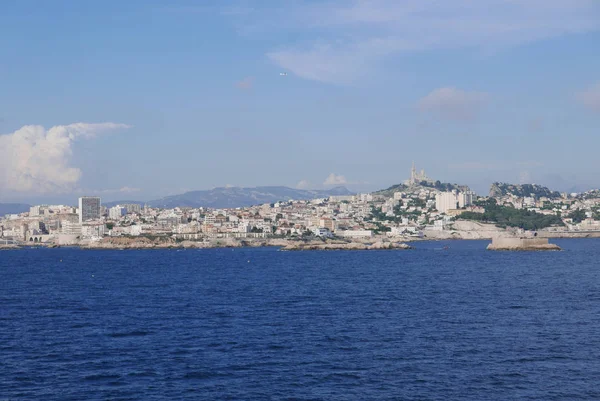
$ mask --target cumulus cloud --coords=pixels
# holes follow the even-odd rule
[[[598,84],[592,86],[586,90],[579,93],[577,95],[578,100],[584,105],[591,110],[598,112],[600,112],[600,82],[596,83]]]
[[[81,170],[69,164],[72,153],[72,144],[79,139],[88,139],[107,131],[130,128],[126,125],[107,122],[98,124],[82,123],[55,126],[47,130],[43,126],[31,125],[25,126],[10,134],[0,136],[0,189],[22,192],[34,192],[39,193],[58,192],[72,188],[81,178]]]
[[[561,36],[600,30],[598,19],[600,5],[597,0],[529,0],[525,1],[507,0],[457,0],[449,1],[427,0],[333,0],[326,2],[315,2],[299,0],[284,7],[257,8],[247,13],[239,23],[242,33],[252,32],[260,25],[262,34],[267,29],[283,38],[290,37],[284,33],[301,34],[304,38],[303,42],[280,43],[279,48],[267,53],[267,57],[276,64],[305,79],[334,83],[349,83],[371,72],[387,57],[413,52],[454,49],[466,49],[478,51],[494,50]]]
[[[488,94],[481,92],[470,92],[451,87],[444,87],[433,91],[419,101],[417,105],[420,111],[432,112],[446,118],[459,121],[470,120],[474,118],[479,110],[485,105],[488,99]]]
[[[347,184],[347,182],[346,178],[342,175],[337,175],[333,173],[331,173],[326,179],[323,184],[324,185],[328,186],[333,185],[343,185]]]
[[[307,180],[301,180],[296,184],[296,188],[299,189],[306,189],[310,188],[311,185],[309,181]]]
[[[253,88],[254,84],[254,77],[246,77],[240,81],[236,82],[236,87],[241,90],[249,90]]]

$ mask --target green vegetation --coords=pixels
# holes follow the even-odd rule
[[[403,217],[412,220],[416,221],[421,214],[419,211],[408,212],[400,208],[401,205],[397,205],[399,206],[394,207],[394,216],[388,216],[382,212],[381,208],[377,208],[373,207],[371,210],[371,220],[380,221],[401,222]]]
[[[497,227],[505,228],[508,227],[515,227],[527,230],[536,230],[552,226],[560,226],[564,225],[560,217],[555,215],[545,215],[524,209],[518,209],[508,206],[502,206],[498,205],[495,199],[491,199],[485,202],[485,213],[468,212],[464,212],[458,217],[462,219],[478,221],[482,222],[495,223]]]
[[[573,222],[573,223],[577,224],[582,222],[582,221],[586,219],[586,214],[584,210],[580,209],[576,209],[567,215],[567,217],[571,218]]]
[[[379,222],[375,222],[376,228],[373,230],[375,234],[378,234],[391,231],[391,228],[386,226],[385,226]]]
[[[408,188],[406,185],[402,184],[397,184],[383,190],[378,191],[374,193],[376,195],[380,195],[388,197],[393,195],[396,192],[402,192]]]
[[[114,223],[106,223],[106,227],[108,230],[112,230],[114,227]]]
[[[529,197],[533,195],[537,198],[545,197],[553,199],[554,198],[560,198],[561,196],[559,192],[550,190],[546,187],[534,184],[527,184],[517,185],[505,183],[496,183],[498,182],[492,184],[490,192],[490,196],[499,197],[509,194],[519,197]]]
[[[426,181],[421,181],[420,185],[425,187],[434,188],[440,191],[446,191],[459,190],[460,188],[458,185],[449,183],[442,183],[442,182],[438,180],[434,182],[436,183],[430,183]]]

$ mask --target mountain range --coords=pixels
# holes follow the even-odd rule
[[[349,195],[353,194],[345,187],[339,187],[323,190],[308,190],[296,189],[283,186],[263,186],[259,187],[244,188],[242,187],[222,187],[206,190],[191,191],[182,194],[169,196],[159,199],[146,202],[132,201],[118,201],[103,203],[104,206],[110,207],[115,205],[131,203],[163,208],[188,207],[231,208],[244,207],[293,199],[296,200],[307,200],[338,195]]]
[[[13,203],[0,203],[0,216],[3,216],[7,214],[17,214],[29,211],[31,206],[27,204]]]

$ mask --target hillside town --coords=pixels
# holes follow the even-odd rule
[[[277,202],[247,207],[222,209],[177,207],[172,209],[152,208],[138,204],[122,204],[104,208],[99,197],[79,197],[77,207],[66,205],[35,205],[28,212],[0,217],[0,244],[65,246],[80,245],[90,246],[113,243],[116,238],[142,239],[168,239],[169,243],[223,244],[219,240],[246,241],[276,239],[292,240],[309,239],[340,239],[348,242],[361,241],[372,241],[376,238],[403,241],[454,238],[489,238],[501,232],[521,234],[530,227],[520,223],[512,217],[505,221],[491,220],[488,209],[492,206],[515,213],[519,211],[528,218],[546,216],[551,218],[546,225],[532,226],[549,236],[566,236],[579,233],[600,234],[600,191],[596,190],[578,194],[557,193],[537,185],[493,184],[489,196],[480,198],[467,187],[431,180],[423,170],[418,172],[413,164],[409,179],[403,183],[378,192],[337,196],[308,200],[283,199]]]

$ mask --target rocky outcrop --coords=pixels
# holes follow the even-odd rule
[[[551,251],[562,250],[558,245],[549,243],[547,238],[494,238],[491,244],[489,244],[487,248],[489,250],[504,251]]]
[[[153,238],[143,237],[113,237],[109,238],[105,238],[99,241],[93,241],[86,244],[81,244],[81,247],[85,249],[164,249],[181,247],[181,245],[176,243],[171,237],[157,237]]]
[[[290,242],[280,250],[287,251],[314,250],[381,250],[404,249],[413,249],[412,247],[403,243],[387,242],[380,242],[382,241],[371,244],[353,242],[345,243],[309,242]]]
[[[19,249],[21,248],[17,245],[11,244],[0,244],[0,250],[12,250]]]

